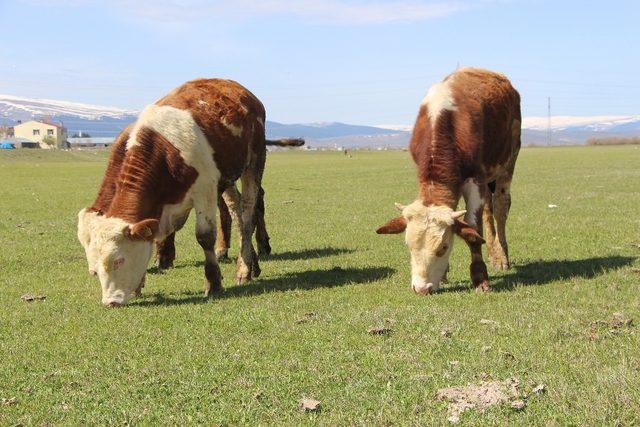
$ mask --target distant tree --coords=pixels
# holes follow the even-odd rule
[[[42,142],[47,145],[52,146],[56,144],[56,140],[53,136],[49,135],[47,135],[43,137]]]
[[[0,137],[5,138],[9,138],[14,136],[14,132],[13,127],[4,125],[0,125]]]
[[[586,145],[625,145],[640,144],[640,137],[604,137],[600,138],[592,138],[586,141]]]

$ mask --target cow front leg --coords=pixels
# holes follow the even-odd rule
[[[471,251],[472,259],[470,267],[470,275],[472,283],[477,292],[489,292],[491,289],[487,268],[482,256],[482,250],[480,244],[469,245]]]
[[[270,255],[272,249],[270,245],[270,239],[266,228],[265,215],[264,195],[264,191],[262,187],[260,187],[256,207],[256,240],[258,248],[258,256]]]
[[[222,292],[222,276],[215,253],[216,233],[217,189],[213,188],[206,200],[199,200],[193,204],[196,211],[196,237],[199,244],[204,252],[205,260],[205,264],[204,268],[206,281],[205,286],[205,296],[209,297]]]

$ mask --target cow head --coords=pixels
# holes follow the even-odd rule
[[[85,249],[90,272],[99,278],[102,290],[102,303],[113,307],[126,304],[132,295],[143,281],[152,250],[152,242],[158,231],[159,223],[156,219],[147,219],[134,224],[130,224],[117,218],[103,216],[82,210],[79,214],[78,231],[78,238]]]
[[[411,256],[412,277],[411,281],[412,289],[418,294],[427,294],[436,292],[446,272],[453,244],[453,235],[457,234],[469,243],[480,244],[484,241],[477,231],[465,223],[460,218],[465,215],[465,211],[454,211],[450,207],[433,205],[426,207],[419,199],[407,206],[396,204],[396,208],[401,211],[402,215],[391,220],[376,230],[378,234],[397,234],[406,230],[405,241],[410,250]]]

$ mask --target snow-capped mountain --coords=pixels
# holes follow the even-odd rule
[[[632,116],[552,116],[550,122],[550,127],[552,131],[582,131],[605,132],[623,132],[635,129],[640,131],[640,115],[634,115]],[[524,117],[522,126],[524,129],[544,131],[548,130],[549,121],[548,117],[533,117]]]
[[[17,116],[26,116],[29,118],[37,116],[72,116],[88,120],[98,120],[102,118],[122,119],[137,115],[137,111],[124,109],[115,107],[109,107],[65,101],[45,99],[37,99],[8,95],[0,94],[0,115],[6,117],[13,118]]]
[[[95,137],[114,137],[125,127],[136,119],[138,112],[134,110],[130,110],[114,107],[109,107],[57,100],[28,98],[10,95],[0,95],[0,124],[14,125],[19,121],[25,121],[35,119],[49,118],[54,121],[63,123],[68,130],[70,136],[79,132],[88,133]]]
[[[582,132],[586,131],[599,132],[617,132],[640,131],[640,115],[633,115],[629,116],[552,116],[550,122],[550,127],[552,131],[569,131]],[[547,131],[549,123],[549,118],[545,116],[533,116],[523,118],[522,128],[526,130],[541,131]],[[377,127],[386,129],[411,132],[413,127],[412,125],[379,125]]]
[[[336,122],[328,122],[304,124],[284,124],[276,122],[267,121],[266,128],[268,138],[297,137],[303,137],[315,139],[333,138],[337,138],[368,135],[372,136],[376,135],[391,135],[403,132],[371,126],[354,125]]]
[[[138,111],[127,109],[56,100],[28,98],[10,95],[0,95],[0,124],[14,125],[19,120],[41,119],[47,117],[64,124],[70,135],[80,132],[88,133],[94,137],[114,137],[125,127],[136,119]],[[268,138],[295,137],[304,137],[315,145],[364,146],[401,146],[406,147],[412,130],[412,125],[388,125],[368,126],[331,122],[300,124],[289,124],[267,121],[266,128]],[[615,136],[640,136],[640,115],[628,116],[551,116],[552,144],[583,144],[588,138]],[[547,125],[548,117],[526,117],[523,121],[523,144],[548,144]]]

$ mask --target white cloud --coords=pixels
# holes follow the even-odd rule
[[[255,16],[270,15],[292,16],[318,23],[343,25],[350,24],[377,24],[395,22],[419,21],[446,16],[469,9],[494,0],[237,0],[233,1],[221,0],[94,0],[110,6],[115,5],[121,10],[127,11],[146,20],[164,23],[185,24],[217,17],[231,16],[239,18]],[[76,5],[90,3],[92,0],[31,0],[45,3],[49,1]]]

